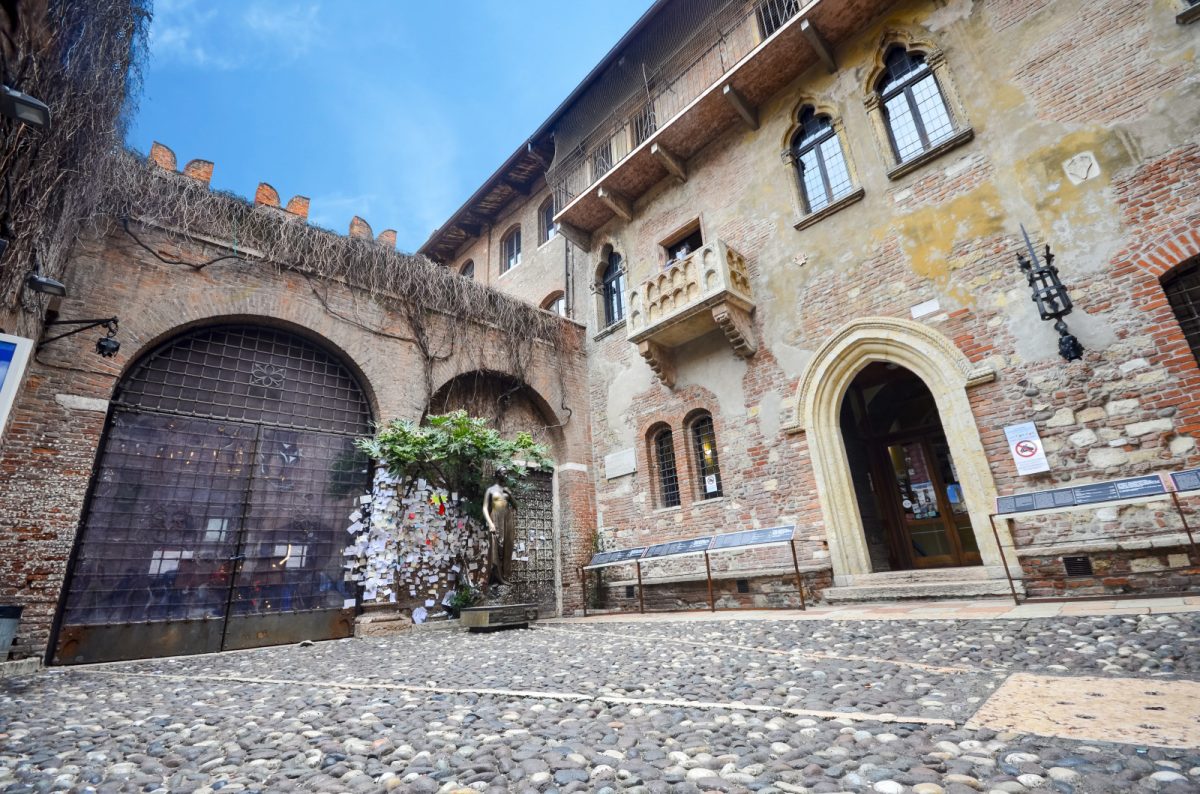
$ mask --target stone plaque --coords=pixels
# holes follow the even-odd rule
[[[605,456],[605,479],[612,479],[634,473],[636,469],[635,451],[633,447]]]
[[[713,551],[774,543],[789,542],[793,539],[794,525],[784,526],[756,529],[719,535],[715,536],[710,550]]]

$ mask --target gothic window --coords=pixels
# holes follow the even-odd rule
[[[1196,358],[1200,363],[1200,256],[1183,263],[1163,279],[1163,287],[1171,307]]]
[[[616,251],[610,251],[601,279],[601,289],[603,300],[605,325],[610,326],[624,319],[625,311],[625,275],[621,256]]]
[[[659,507],[674,507],[680,505],[680,492],[674,451],[672,431],[668,428],[664,428],[653,436],[653,444],[659,489]]]
[[[829,116],[817,114],[814,108],[808,106],[803,109],[799,118],[799,128],[792,141],[792,151],[800,185],[805,212],[812,213],[822,209],[852,192],[853,184],[840,141]]]
[[[502,238],[501,249],[502,254],[501,269],[501,273],[504,273],[520,264],[521,258],[521,231],[518,225],[511,230]]]
[[[876,87],[883,106],[887,129],[897,161],[903,163],[929,150],[952,136],[955,131],[953,119],[938,81],[922,53],[908,50],[898,45],[888,51],[884,61],[885,70]]]
[[[552,239],[557,233],[557,227],[553,220],[554,216],[554,204],[553,197],[548,197],[541,205],[538,210],[539,226],[539,245],[547,242]]]
[[[699,474],[700,495],[702,499],[718,498],[723,495],[713,420],[710,414],[703,413],[691,422],[691,432],[696,460],[696,470]]]

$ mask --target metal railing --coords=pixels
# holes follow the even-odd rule
[[[579,195],[583,193],[658,130],[677,116],[688,104],[716,82],[747,54],[799,12],[802,6],[801,0],[733,0],[705,21],[708,30],[700,32],[681,47],[652,74],[646,76],[646,90],[619,106],[556,165],[548,176],[555,198],[555,212],[559,212]]]

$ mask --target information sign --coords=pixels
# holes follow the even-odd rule
[[[1170,475],[1176,491],[1187,491],[1200,490],[1200,468],[1173,473]]]
[[[1045,472],[1050,470],[1043,445],[1035,425],[1032,421],[1004,428],[1010,451],[1014,461],[1018,475],[1028,475]]]
[[[996,514],[1003,515],[1026,512],[1061,509],[1154,496],[1165,495],[1166,489],[1162,478],[1157,474],[1105,482],[1093,483],[1066,488],[1011,495],[996,498]],[[1200,480],[1200,469],[1195,472]],[[1200,488],[1200,482],[1195,487]]]
[[[650,546],[645,553],[645,559],[668,556],[699,553],[706,551],[712,539],[711,537],[703,537],[676,541]]]
[[[598,567],[632,561],[640,558],[647,548],[644,547],[604,552],[595,554],[588,563],[587,568]]]
[[[1065,488],[1003,497],[997,498],[997,513],[1004,514],[1038,510],[1071,507],[1075,505],[1074,488]]]
[[[714,537],[710,551],[714,551],[747,546],[791,541],[795,529],[794,525],[755,529],[719,535]]]

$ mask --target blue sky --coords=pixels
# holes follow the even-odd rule
[[[247,0],[156,0],[144,92],[127,144],[145,153],[155,139],[175,150],[180,166],[197,157],[215,162],[212,187],[251,197],[260,180],[275,186],[284,202],[296,193],[311,197],[310,221],[344,234],[353,215],[365,217],[376,233],[394,227],[402,250],[414,251],[536,128],[649,6],[652,0],[390,0]]]

